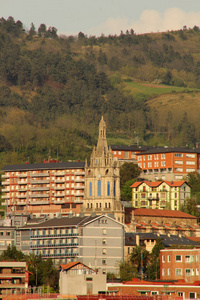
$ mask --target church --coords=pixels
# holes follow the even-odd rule
[[[93,212],[100,214],[104,213],[113,217],[118,221],[124,223],[124,209],[121,203],[120,198],[120,172],[119,161],[114,159],[114,156],[111,149],[107,144],[106,133],[106,124],[102,116],[99,126],[99,135],[97,145],[93,150],[91,155],[89,165],[86,160],[85,171],[85,187],[83,203],[82,210],[87,216]]]

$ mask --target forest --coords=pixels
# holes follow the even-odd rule
[[[93,147],[97,143],[98,125],[102,114],[107,124],[107,136],[109,144],[131,144],[163,146],[181,146],[198,147],[200,137],[199,120],[200,100],[199,96],[200,90],[200,30],[198,26],[167,32],[136,35],[132,29],[113,36],[88,36],[81,32],[76,36],[58,36],[56,28],[41,24],[37,30],[32,22],[29,30],[25,30],[21,21],[15,21],[13,17],[0,18],[0,149],[1,167],[6,164],[13,164],[29,162],[34,163],[41,162],[49,157],[57,158],[61,161],[78,160],[84,160],[89,157]]]

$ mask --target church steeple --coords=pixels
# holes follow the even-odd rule
[[[96,152],[97,155],[101,155],[104,154],[104,155],[108,152],[108,148],[106,136],[106,124],[103,118],[103,117],[102,115],[101,120],[99,124],[99,134],[98,141],[97,145]]]

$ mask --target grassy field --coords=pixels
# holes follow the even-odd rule
[[[125,90],[130,91],[133,96],[137,96],[141,94],[147,97],[153,97],[164,94],[179,93],[184,93],[188,92],[199,91],[198,89],[187,88],[163,85],[149,83],[145,83],[131,82],[124,81],[125,86]]]

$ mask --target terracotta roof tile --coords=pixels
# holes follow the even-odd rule
[[[137,209],[133,210],[134,216],[147,216],[164,217],[176,218],[191,219],[197,219],[197,217],[193,216],[183,212],[176,210],[165,210],[153,209],[139,208],[135,208]]]

